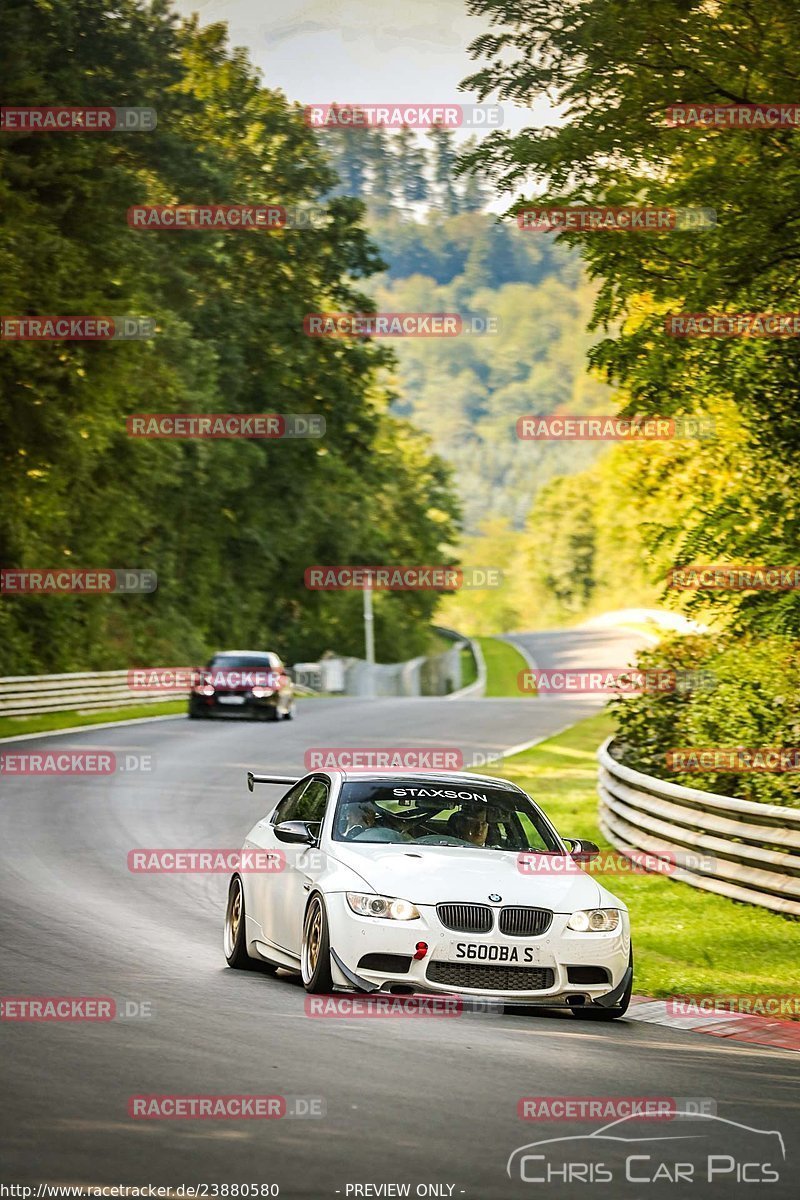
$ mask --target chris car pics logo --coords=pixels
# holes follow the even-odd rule
[[[656,1125],[638,1112],[615,1120],[587,1134],[539,1139],[515,1149],[509,1157],[506,1170],[510,1178],[528,1184],[552,1184],[563,1189],[564,1183],[633,1184],[641,1187],[658,1183],[682,1186],[677,1195],[702,1194],[703,1185],[773,1184],[786,1177],[786,1150],[780,1130],[762,1130],[697,1109],[698,1105],[687,1105],[685,1111],[671,1112],[668,1126]]]

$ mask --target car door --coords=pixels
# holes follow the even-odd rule
[[[276,945],[299,957],[303,915],[309,890],[321,873],[323,856],[318,844],[311,846],[284,843],[276,839],[276,844],[285,854],[285,865],[281,874],[280,887],[274,891],[275,909],[273,916]],[[294,820],[306,822],[319,835],[330,795],[330,780],[323,776],[315,776],[310,780],[300,796],[289,805],[283,813],[276,811],[274,825],[281,820]]]
[[[281,945],[276,936],[276,914],[281,904],[280,894],[285,881],[285,870],[275,871],[255,872],[247,879],[247,891],[252,900],[250,916],[261,928],[265,941]],[[246,845],[275,852],[281,861],[285,861],[285,851],[289,848],[275,837],[274,826],[281,821],[291,819],[288,815],[311,781],[306,777],[291,787],[274,809],[269,811],[256,825],[248,837]]]

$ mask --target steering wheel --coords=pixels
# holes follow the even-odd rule
[[[384,826],[377,826],[369,829],[361,829],[359,832],[354,834],[350,840],[367,841],[374,843],[396,843],[400,842],[405,843],[406,839],[397,831]]]

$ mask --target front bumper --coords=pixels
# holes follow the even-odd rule
[[[326,895],[335,986],[349,990],[358,985],[373,991],[391,991],[488,997],[514,1004],[565,1005],[569,1003],[590,1003],[613,993],[624,982],[630,959],[630,930],[628,914],[623,909],[620,927],[612,933],[579,933],[566,928],[569,914],[555,914],[547,932],[533,937],[511,937],[496,929],[484,934],[454,932],[441,924],[434,906],[418,906],[420,918],[405,922],[359,916],[350,910],[344,892]],[[391,969],[392,964],[377,964],[367,956],[398,956],[409,961],[407,969]],[[602,970],[606,978],[597,982],[574,982],[590,967]],[[414,959],[416,945],[422,941],[429,947],[424,958]]]
[[[248,715],[248,716],[278,710],[280,703],[280,696],[276,693],[266,697],[255,697],[247,693],[241,694],[241,699],[234,693],[223,693],[222,696],[216,695],[209,697],[191,695],[190,704],[191,710],[205,715]],[[229,702],[229,697],[233,697],[234,703]]]

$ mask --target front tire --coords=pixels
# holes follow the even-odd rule
[[[315,994],[328,994],[334,989],[330,963],[330,946],[327,913],[321,896],[315,894],[310,901],[306,911],[303,928],[301,948],[301,978],[306,991]]]
[[[246,948],[246,920],[243,884],[239,876],[234,876],[230,883],[226,910],[224,932],[224,950],[228,966],[235,969],[256,970],[272,974],[278,968],[263,960],[250,958]]]

